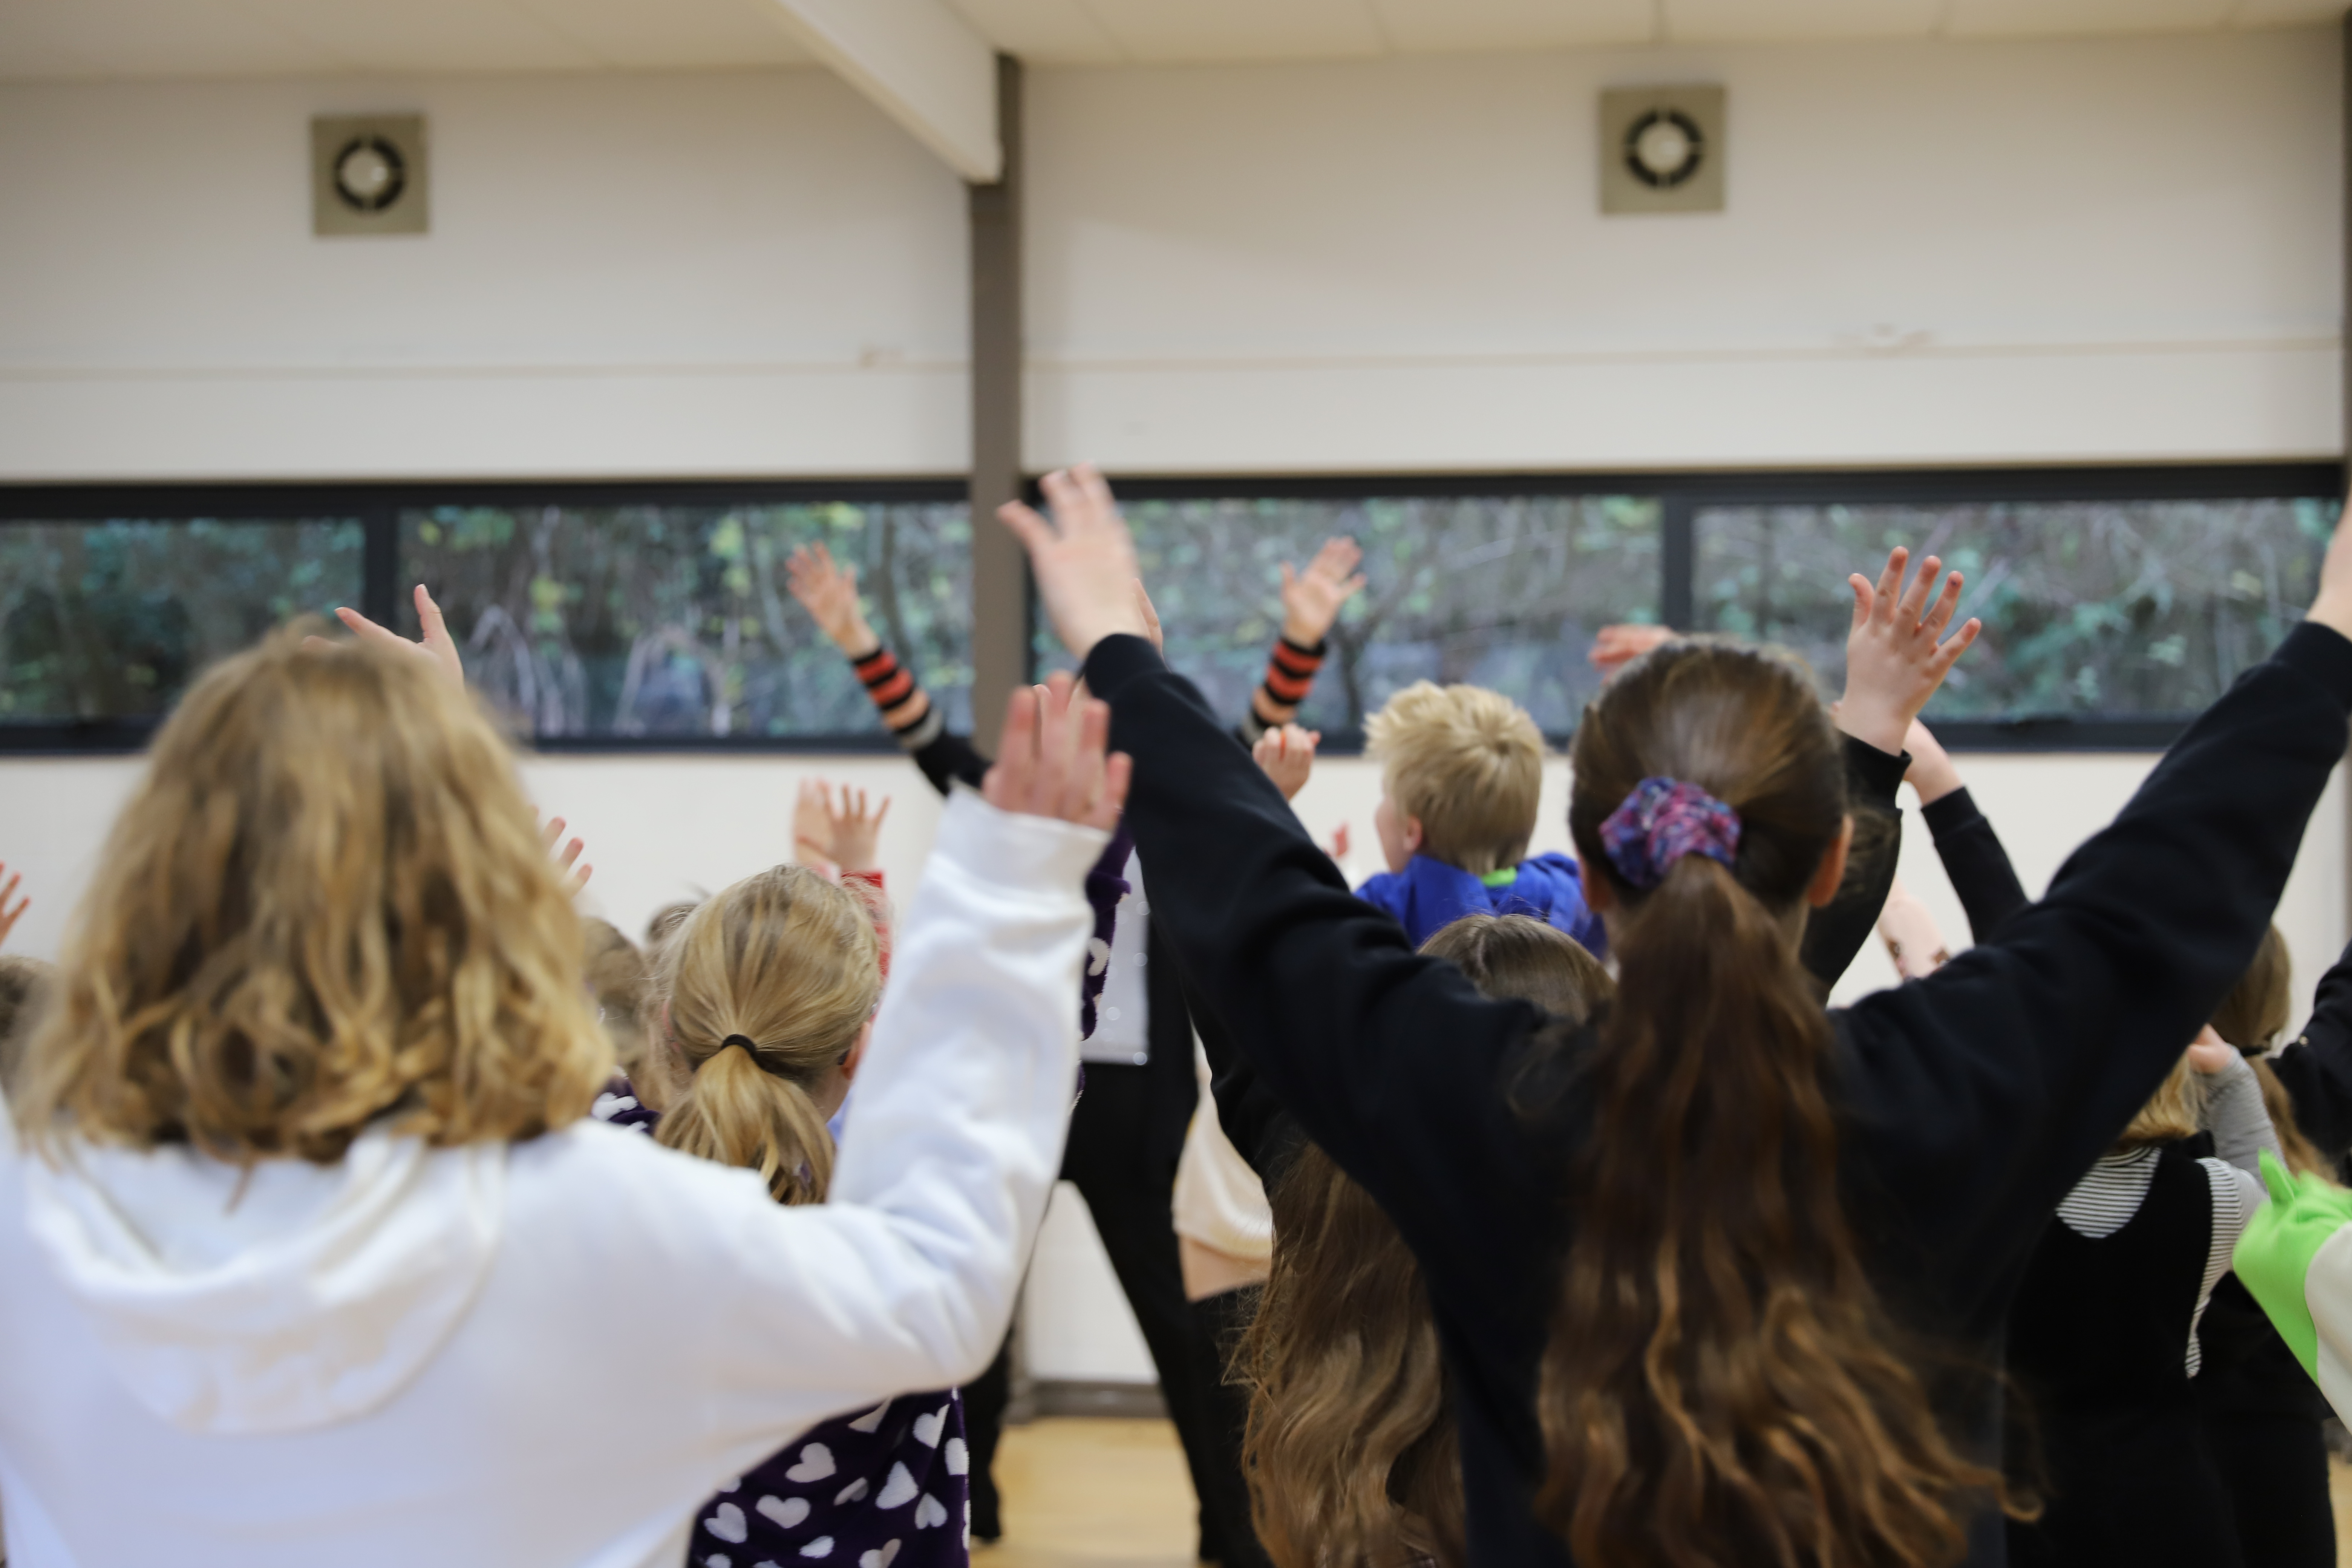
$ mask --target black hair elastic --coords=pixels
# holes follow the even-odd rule
[[[772,1063],[762,1056],[756,1043],[749,1037],[740,1034],[730,1034],[722,1040],[720,1049],[735,1047],[741,1048],[757,1068],[772,1076],[787,1081],[795,1081],[791,1073]]]

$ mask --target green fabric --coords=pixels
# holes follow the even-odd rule
[[[1508,886],[1517,879],[1517,871],[1515,867],[1497,869],[1481,875],[1479,879],[1483,885],[1490,889]]]
[[[2317,1331],[2305,1291],[2306,1278],[2320,1249],[2352,1220],[2352,1193],[2334,1186],[2317,1174],[2291,1175],[2275,1155],[2266,1151],[2261,1156],[2262,1173],[2272,1200],[2255,1213],[2236,1247],[2232,1261],[2234,1270],[2268,1315],[2307,1373],[2316,1379]],[[2352,1312],[2352,1301],[2339,1305]]]

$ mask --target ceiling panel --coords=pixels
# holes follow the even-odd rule
[[[386,71],[578,69],[602,65],[594,54],[502,0],[236,0],[242,9],[335,56],[357,69]]]
[[[287,31],[214,0],[0,0],[0,79],[125,76],[265,74],[332,69],[341,62]]]
[[[2232,0],[1951,0],[1943,30],[1951,37],[2012,37],[2196,30],[2217,27],[2227,18]]]
[[[1453,52],[1650,43],[1656,37],[1656,0],[1371,0],[1372,8],[1391,47],[1402,52]]]
[[[1015,54],[1030,63],[1043,65],[1113,64],[1123,58],[1111,37],[1078,0],[949,0],[952,7],[999,50]]]
[[[1364,57],[1386,53],[1386,43],[1368,0],[1086,0],[1087,7],[1127,58],[1138,61],[1179,62]]]
[[[808,63],[813,58],[788,32],[775,0],[663,0],[657,6],[642,0],[511,0],[512,4],[553,32],[583,47],[606,64],[631,68],[665,68]]]
[[[1664,37],[1676,43],[1851,37],[1927,37],[1933,32],[1943,8],[1942,0],[1660,0],[1664,13]]]

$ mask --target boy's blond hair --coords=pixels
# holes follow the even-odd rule
[[[1440,686],[1423,680],[1396,692],[1367,722],[1367,753],[1383,763],[1383,785],[1399,815],[1420,819],[1423,832],[1422,854],[1479,876],[1516,864],[1525,854],[1538,815],[1544,742],[1539,730],[1526,710],[1497,692],[1467,685]]]

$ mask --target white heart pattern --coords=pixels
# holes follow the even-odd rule
[[[864,1552],[859,1559],[859,1568],[887,1568],[898,1553],[900,1543],[899,1540],[893,1538],[881,1549]]]
[[[903,1463],[895,1462],[884,1486],[876,1500],[877,1509],[889,1510],[908,1503],[918,1494],[919,1488]]]
[[[741,1508],[731,1502],[720,1502],[715,1516],[703,1521],[704,1528],[719,1540],[731,1543],[742,1543],[748,1537],[748,1522]]]
[[[877,1430],[893,1400],[886,1400],[878,1406],[850,1423],[850,1429],[870,1435]]]
[[[828,1447],[823,1444],[812,1443],[803,1447],[797,1461],[784,1472],[786,1479],[794,1482],[808,1483],[826,1479],[837,1472],[835,1462]]]
[[[857,1500],[866,1496],[870,1489],[867,1478],[860,1477],[838,1492],[835,1500],[835,1505],[839,1506]]]
[[[919,1415],[913,1423],[912,1433],[916,1439],[926,1447],[935,1448],[939,1446],[949,1407],[943,1405],[938,1412]]]
[[[949,1474],[961,1476],[969,1472],[969,1460],[968,1450],[965,1441],[960,1437],[950,1437],[944,1451],[944,1464]]]
[[[835,1542],[833,1537],[825,1536],[808,1542],[800,1549],[800,1555],[804,1558],[819,1559],[828,1556],[832,1552]]]
[[[919,1529],[932,1528],[944,1524],[949,1517],[946,1509],[932,1496],[925,1494],[918,1504],[914,1516],[916,1527]]]
[[[756,1510],[781,1527],[789,1529],[805,1521],[811,1512],[811,1506],[807,1500],[801,1498],[781,1499],[772,1496],[762,1496],[755,1505]]]
[[[1088,961],[1087,973],[1091,976],[1105,973],[1112,955],[1110,945],[1100,938],[1089,938],[1087,945]]]
[[[731,1558],[723,1553],[712,1553],[704,1560],[704,1568],[731,1568]]]

